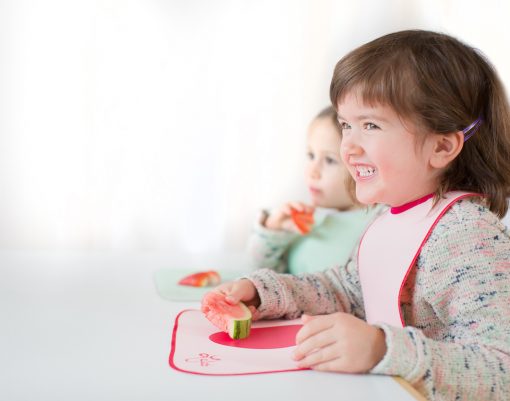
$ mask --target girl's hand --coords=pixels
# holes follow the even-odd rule
[[[364,321],[345,313],[335,313],[330,315],[310,316],[302,315],[303,326],[297,334],[296,339],[297,346],[293,354],[294,360],[298,361],[298,367],[309,368],[321,371],[331,371],[349,373],[365,373],[377,365],[386,354],[386,347],[384,331],[368,324]]]
[[[249,279],[241,279],[222,284],[213,289],[213,291],[224,295],[226,302],[235,305],[241,301],[246,304],[253,314],[260,303],[260,299],[255,286]]]
[[[300,233],[296,226],[292,220],[291,215],[291,209],[294,209],[300,212],[313,213],[314,207],[305,204],[301,202],[288,202],[283,205],[279,208],[274,210],[267,218],[265,222],[265,227],[272,230],[282,230],[286,231]]]

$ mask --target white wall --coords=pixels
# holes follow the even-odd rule
[[[291,199],[306,198],[301,179],[306,125],[316,112],[328,103],[328,88],[334,64],[346,51],[384,33],[407,28],[442,29],[479,47],[489,56],[510,88],[509,28],[506,20],[510,13],[508,2],[390,0],[336,1],[147,0],[5,0],[0,2],[0,249],[75,249],[178,250],[198,252],[243,250],[256,209]]]

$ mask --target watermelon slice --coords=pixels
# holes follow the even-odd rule
[[[251,312],[247,306],[241,302],[235,305],[227,303],[225,299],[225,295],[215,292],[208,292],[202,300],[202,311],[208,320],[221,330],[227,333],[233,339],[243,339],[248,337],[250,332],[252,317]]]
[[[291,217],[294,223],[300,232],[304,235],[308,234],[311,230],[314,223],[314,219],[313,212],[301,212],[296,210],[296,209],[291,208]]]
[[[197,287],[214,286],[218,285],[221,281],[221,277],[220,277],[219,273],[213,270],[208,271],[198,272],[187,276],[181,279],[178,283],[180,285],[184,285]]]

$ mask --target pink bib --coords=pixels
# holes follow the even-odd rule
[[[366,231],[360,243],[358,254],[358,265],[366,315],[366,319],[369,324],[384,323],[398,327],[404,327],[404,323],[400,307],[400,299],[401,291],[409,273],[414,265],[422,247],[437,223],[444,214],[454,203],[463,198],[481,195],[467,192],[455,191],[450,192],[433,207],[433,198],[415,206],[398,214],[391,214],[390,209],[374,221]]]

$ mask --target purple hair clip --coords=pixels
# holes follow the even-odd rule
[[[470,137],[476,133],[480,126],[483,122],[484,121],[482,117],[478,117],[474,122],[464,129],[462,131],[464,135],[464,142],[466,142]]]

